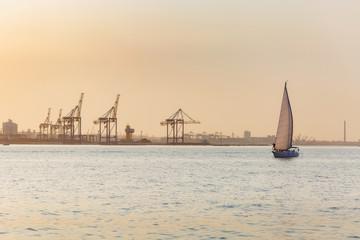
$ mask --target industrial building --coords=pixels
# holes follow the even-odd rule
[[[18,124],[14,123],[10,118],[8,121],[9,122],[3,122],[2,126],[3,130],[3,135],[14,135],[18,134]]]

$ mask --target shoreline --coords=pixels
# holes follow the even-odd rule
[[[129,142],[107,143],[83,142],[77,142],[73,143],[58,141],[0,141],[0,144],[5,145],[3,146],[10,145],[88,145],[111,146],[267,146],[271,147],[273,145],[271,144],[248,143],[240,144],[222,144],[200,143],[182,143],[172,144],[153,142],[144,143],[142,142]],[[298,147],[309,146],[336,146],[340,147],[353,146],[360,146],[360,142],[345,142],[347,143],[341,142],[313,142],[311,143],[304,143],[294,144],[294,146],[300,146]]]

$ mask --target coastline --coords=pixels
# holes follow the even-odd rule
[[[230,143],[232,144],[225,143],[221,144],[217,143],[203,143],[189,142],[173,144],[170,144],[158,142],[139,142],[141,141],[127,142],[108,143],[90,142],[66,142],[60,141],[28,140],[24,141],[11,139],[12,140],[4,140],[0,139],[0,144],[5,145],[93,145],[116,146],[269,146],[269,147],[273,144],[259,143],[244,143],[238,144]],[[347,146],[360,146],[360,142],[354,142],[326,141],[322,141],[316,142],[310,142],[294,143],[294,146],[300,146],[298,147],[307,146],[336,146],[340,147]]]

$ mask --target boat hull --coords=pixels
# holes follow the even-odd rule
[[[275,158],[288,158],[297,157],[299,156],[299,152],[297,151],[283,151],[281,152],[273,151],[273,154]]]

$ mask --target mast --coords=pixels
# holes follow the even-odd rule
[[[344,121],[344,143],[346,143],[346,121]]]

